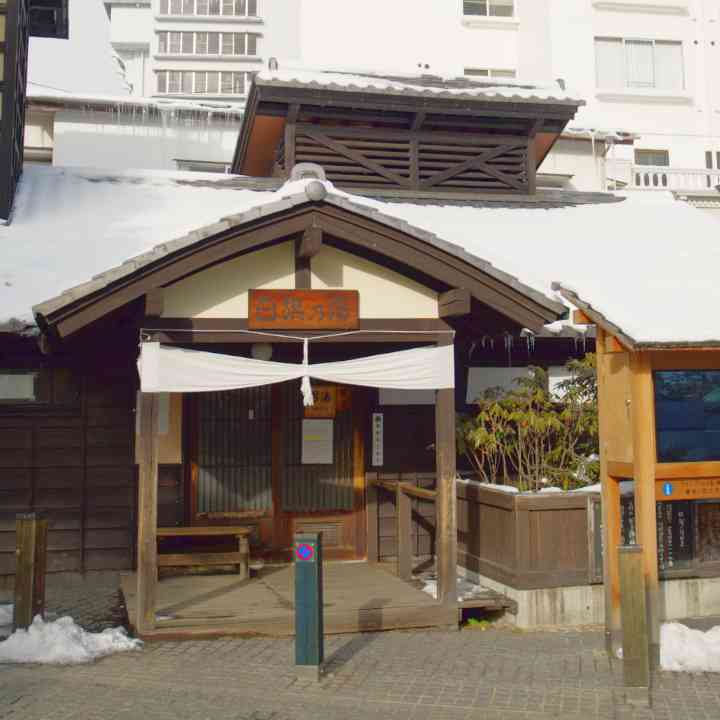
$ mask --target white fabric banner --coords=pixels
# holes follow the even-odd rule
[[[408,390],[454,388],[454,356],[453,345],[412,349],[343,361],[314,364],[283,363],[177,348],[163,347],[157,342],[142,343],[138,366],[142,392],[176,392],[181,393],[221,391],[259,386],[303,378],[303,393],[306,405],[313,404],[308,382],[310,377],[326,381],[362,386]]]

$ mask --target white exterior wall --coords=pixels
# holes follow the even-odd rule
[[[94,167],[113,169],[158,169],[177,170],[175,159],[208,161],[229,163],[235,148],[239,125],[239,121],[214,119],[210,122],[198,121],[193,125],[175,123],[171,118],[150,120],[141,116],[139,111],[115,114],[66,110],[56,113],[54,124],[54,141],[53,164],[59,166]]]
[[[105,0],[110,7],[112,45],[126,64],[128,80],[133,86],[133,94],[147,97],[158,96],[156,74],[159,70],[232,71],[258,71],[266,67],[269,58],[276,57],[283,63],[290,61],[298,62],[300,57],[300,14],[303,0],[258,0],[258,17],[231,17],[160,16],[159,11],[159,0],[146,0],[140,3],[141,7],[130,7],[125,0]],[[176,56],[159,53],[157,33],[162,31],[199,32],[245,32],[259,35],[257,42],[257,54],[253,56]],[[174,94],[169,97],[211,98],[232,101],[242,100],[242,96],[211,94],[200,94],[189,96]]]
[[[720,61],[720,1],[709,0],[516,0],[516,16],[512,19],[463,19],[461,0],[440,3],[433,0],[366,0],[351,19],[347,5],[331,0],[305,0],[302,19],[302,61],[309,66],[416,72],[427,63],[427,72],[460,76],[465,67],[515,69],[520,80],[565,80],[568,88],[588,101],[572,124],[578,127],[627,131],[641,135],[634,147],[669,150],[671,167],[705,169],[705,151],[720,152],[720,82],[716,79]],[[594,38],[601,36],[682,41],[686,90],[668,95],[650,89],[604,93],[596,87]],[[633,147],[615,147],[616,161],[629,177]],[[545,164],[540,172],[551,172]],[[562,164],[566,158],[553,161]]]

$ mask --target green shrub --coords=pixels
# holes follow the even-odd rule
[[[482,482],[514,484],[521,490],[536,490],[549,485],[567,489],[596,481],[598,474],[597,454],[598,450],[597,391],[595,371],[595,355],[589,354],[581,360],[571,360],[566,366],[572,376],[558,385],[559,392],[555,397],[548,391],[548,378],[545,369],[530,366],[528,377],[519,379],[512,391],[503,391],[498,388],[487,391],[476,402],[477,412],[459,416],[457,426],[458,448],[467,458]]]

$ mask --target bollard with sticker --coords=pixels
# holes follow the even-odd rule
[[[320,679],[324,660],[323,615],[322,539],[322,533],[299,533],[295,535],[294,545],[295,589],[295,663],[298,674],[311,679]]]

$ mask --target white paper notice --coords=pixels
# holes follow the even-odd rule
[[[302,464],[333,464],[333,429],[334,423],[333,419],[302,419],[302,445],[301,460]]]

